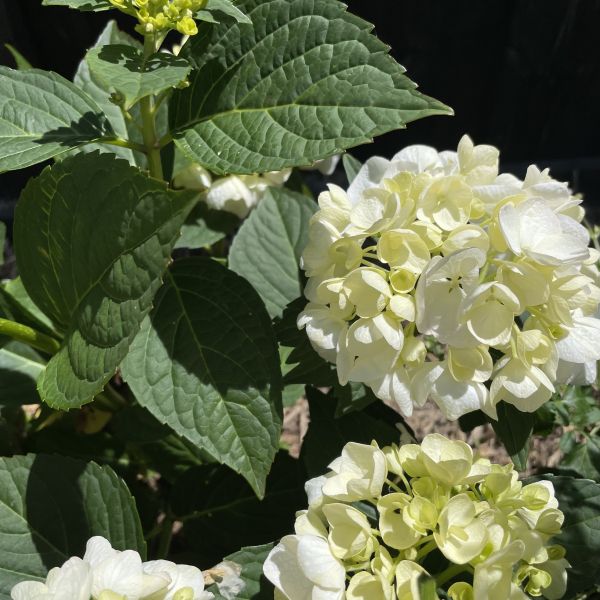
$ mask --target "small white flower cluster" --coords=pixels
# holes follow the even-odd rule
[[[202,198],[211,209],[220,210],[231,213],[242,219],[246,217],[249,213],[260,201],[269,187],[281,187],[286,183],[292,173],[292,169],[249,175],[231,175],[213,180],[212,174],[198,164],[192,164],[178,173],[174,180],[174,186],[203,192]],[[327,159],[318,162],[304,170],[317,170],[326,175],[332,175],[339,161],[339,155],[335,155]]]
[[[475,146],[467,136],[460,141],[457,152],[439,152],[427,146],[411,146],[398,153],[391,161],[376,156],[367,161],[347,191],[333,185],[319,197],[320,210],[313,217],[301,265],[309,278],[305,291],[309,303],[299,317],[298,326],[305,329],[314,348],[323,358],[336,365],[340,383],[361,382],[371,387],[376,395],[408,416],[431,397],[450,420],[479,408],[497,419],[496,405],[503,400],[526,412],[533,412],[553,395],[555,383],[589,382],[596,378],[596,362],[600,357],[600,319],[595,317],[600,300],[598,252],[589,248],[590,236],[581,223],[584,212],[568,187],[531,165],[523,182],[510,174],[498,174],[498,149],[487,145]],[[428,359],[428,350],[444,348],[443,360]]]
[[[96,536],[88,540],[83,558],[71,557],[62,566],[51,569],[45,581],[23,581],[12,587],[11,600],[210,600],[215,595],[204,590],[204,575],[198,568],[188,565],[180,565],[164,560],[142,562],[140,554],[132,550],[118,551],[103,537]],[[242,580],[225,562],[212,570],[220,575],[216,580],[226,593],[229,588],[239,591]]]
[[[560,533],[564,517],[555,498],[552,484],[546,480],[523,486],[511,465],[501,466],[484,459],[475,459],[468,444],[431,433],[421,443],[379,449],[377,445],[347,444],[340,457],[331,463],[329,474],[306,482],[309,509],[297,513],[294,535],[285,536],[271,552],[263,566],[264,574],[276,587],[275,598],[334,600],[414,600],[419,598],[418,581],[421,576],[434,576],[438,588],[444,589],[451,600],[527,600],[528,594],[554,600],[562,597],[566,590],[568,564],[562,546],[549,544],[550,538]],[[423,565],[436,565],[429,574]]]

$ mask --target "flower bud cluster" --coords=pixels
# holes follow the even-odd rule
[[[425,437],[421,445],[411,444],[380,449],[375,445],[347,443],[340,457],[332,462],[328,474],[306,482],[309,509],[297,513],[294,535],[285,536],[270,553],[263,567],[264,574],[276,587],[275,596],[295,600],[307,598],[326,598],[330,600],[413,600],[419,598],[418,579],[430,575],[452,600],[524,600],[530,596],[558,599],[565,594],[568,564],[561,546],[550,543],[551,538],[560,533],[563,518],[549,480],[523,485],[512,465],[501,466],[484,459],[474,459],[472,449],[463,442],[450,440],[436,433]]]
[[[198,31],[194,15],[206,5],[206,0],[109,0],[112,5],[120,10],[138,19],[139,23],[136,29],[141,35],[164,32],[175,29],[184,35],[195,35]]]
[[[498,174],[498,149],[487,145],[475,146],[467,136],[460,141],[457,152],[439,152],[427,146],[411,146],[398,153],[391,161],[376,156],[366,162],[347,191],[333,185],[319,197],[320,210],[313,217],[301,265],[309,278],[305,291],[309,303],[299,317],[298,326],[305,329],[314,348],[323,358],[336,365],[340,383],[360,382],[370,386],[378,397],[408,416],[430,397],[450,420],[479,408],[497,419],[496,405],[503,400],[531,413],[551,397],[557,384],[595,380],[596,362],[600,357],[600,320],[595,317],[600,299],[598,251],[589,247],[589,233],[581,224],[584,212],[568,187],[531,165],[523,182],[510,174]]]
[[[17,584],[11,590],[11,600],[34,600],[43,598],[47,600],[210,600],[215,595],[204,590],[204,574],[194,566],[180,565],[164,560],[142,562],[140,555],[132,550],[120,551],[113,549],[108,541],[101,537],[92,537],[87,543],[84,558],[72,557],[61,566],[51,569],[45,581],[24,581]],[[218,573],[219,578],[212,577],[211,582],[217,580],[221,594],[228,599],[233,597],[227,590],[240,591],[240,575],[225,562],[209,573]]]

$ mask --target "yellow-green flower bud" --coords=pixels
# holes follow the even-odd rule
[[[473,587],[469,584],[465,582],[455,582],[448,590],[448,597],[452,600],[474,600],[474,592]]]
[[[350,581],[346,593],[347,600],[391,600],[393,597],[393,589],[391,585],[377,576],[363,571],[354,575]]]
[[[377,506],[380,515],[379,522],[379,527],[384,543],[393,548],[400,550],[404,550],[414,545],[423,535],[409,525],[403,517],[404,512],[410,504],[411,498],[409,495],[402,493],[393,493],[384,496],[379,500]]]
[[[371,527],[365,515],[358,510],[346,504],[338,503],[334,503],[323,506],[323,512],[329,524],[329,544],[333,555],[340,559],[361,561],[368,560],[373,552],[375,540],[371,532]]]

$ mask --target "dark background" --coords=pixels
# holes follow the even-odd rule
[[[426,143],[441,149],[454,149],[461,135],[468,132],[477,143],[492,143],[500,148],[504,168],[522,177],[529,162],[550,167],[554,177],[571,182],[576,191],[584,192],[588,209],[596,221],[600,220],[600,50],[598,31],[600,27],[600,0],[349,0],[349,9],[375,24],[378,35],[393,48],[392,53],[407,69],[422,91],[443,101],[454,109],[455,117],[431,117],[409,125],[408,129],[379,137],[374,144],[352,151],[361,160],[375,153],[390,156],[403,146],[413,143]],[[71,77],[86,48],[92,44],[108,19],[116,17],[124,28],[131,28],[131,20],[113,11],[102,13],[83,13],[61,8],[41,8],[41,0],[0,0],[0,63],[12,65],[12,60],[2,45],[7,42],[13,44],[36,66]],[[22,186],[24,174],[0,176],[0,220],[10,208],[11,199]]]

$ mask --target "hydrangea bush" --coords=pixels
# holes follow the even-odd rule
[[[362,165],[346,151],[421,118],[452,114],[450,107],[420,92],[367,23],[333,0],[40,0],[55,10],[105,11],[132,17],[126,32],[110,20],[70,79],[36,68],[13,48],[17,69],[0,65],[0,173],[32,168],[11,222],[0,227],[1,247],[11,255],[0,286],[0,600],[307,600],[592,598],[600,583],[600,446],[596,362],[600,358],[598,230],[585,221],[580,197],[534,165],[522,180],[498,170],[498,150],[463,137],[455,153],[411,145],[389,160],[375,156]],[[405,419],[429,398],[467,434],[475,447],[434,433],[419,441]],[[309,404],[310,422],[299,457],[291,456],[282,433],[283,409],[300,401]],[[527,462],[532,440],[561,430],[562,463],[551,470]],[[477,455],[477,426],[491,427],[513,462],[497,465]]]

